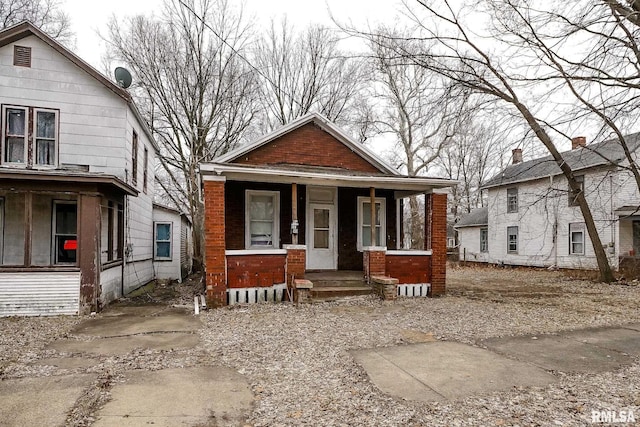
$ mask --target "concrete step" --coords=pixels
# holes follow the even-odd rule
[[[361,282],[359,286],[326,286],[316,287],[314,282],[314,286],[311,290],[311,297],[315,300],[320,300],[337,299],[342,297],[368,295],[374,292],[370,286],[363,286]]]
[[[336,280],[326,279],[328,280],[320,279],[321,280],[315,279],[317,280],[311,280],[314,288],[337,287],[335,288],[350,287],[364,287],[368,286],[366,282],[362,279],[346,280]]]

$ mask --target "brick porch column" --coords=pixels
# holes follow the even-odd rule
[[[292,279],[295,275],[295,279],[304,279],[306,267],[306,245],[291,245],[283,245],[283,247],[287,252],[286,264],[285,268],[286,274],[286,278],[288,287],[291,287],[292,283]]]
[[[371,247],[363,247],[363,256],[364,278],[366,282],[370,284],[372,276],[386,276],[386,247],[371,246]]]
[[[446,259],[447,255],[446,248],[447,216],[447,194],[425,194],[425,249],[432,249],[431,262],[431,291],[430,296],[438,296],[445,294],[446,272]]]
[[[227,305],[226,293],[225,224],[225,177],[206,176],[203,183],[204,191],[204,225],[205,247],[205,264],[206,292],[209,305],[216,307]]]

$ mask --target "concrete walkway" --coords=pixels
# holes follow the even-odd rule
[[[198,367],[155,370],[127,370],[120,372],[123,380],[111,384],[110,399],[96,414],[96,426],[125,426],[154,425],[158,426],[197,425],[235,426],[243,424],[252,409],[253,396],[246,378],[231,369],[218,366],[196,366]],[[194,348],[199,342],[198,330],[201,326],[200,320],[187,311],[160,306],[114,306],[99,316],[82,321],[67,338],[52,343],[46,348],[58,351],[62,356],[38,361],[40,365],[56,366],[65,369],[85,369],[98,365],[104,358],[127,354],[135,349],[176,350]],[[65,424],[66,416],[85,392],[95,386],[98,374],[86,374],[5,380],[0,383],[0,426],[60,426]]]
[[[543,386],[557,380],[553,373],[557,371],[570,373],[611,371],[633,362],[635,356],[640,356],[640,325],[628,325],[623,327],[588,329],[548,335],[500,338],[483,341],[479,344],[489,349],[452,342],[430,342],[411,345],[372,349],[352,352],[353,357],[365,369],[373,383],[383,392],[402,399],[421,401],[442,401],[453,400],[467,396],[511,389],[515,386]]]

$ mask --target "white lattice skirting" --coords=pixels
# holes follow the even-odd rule
[[[229,305],[244,303],[273,302],[279,302],[283,301],[283,297],[285,294],[288,284],[284,283],[267,287],[235,288],[227,289],[228,301]]]
[[[430,284],[404,284],[400,285],[397,285],[398,296],[411,297],[425,297],[427,296],[431,286]]]

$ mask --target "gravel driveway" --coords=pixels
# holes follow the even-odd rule
[[[584,425],[590,423],[592,410],[632,410],[640,420],[640,361],[614,372],[599,374],[575,374],[555,373],[561,380],[544,388],[519,388],[447,403],[428,404],[394,399],[380,392],[349,354],[348,350],[421,342],[438,339],[474,344],[485,338],[524,334],[540,334],[579,328],[640,322],[640,287],[633,283],[608,285],[573,279],[563,273],[538,270],[464,267],[448,269],[448,296],[434,299],[401,299],[396,302],[384,302],[368,297],[309,305],[263,304],[211,310],[202,314],[201,344],[194,349],[175,351],[137,350],[127,355],[102,358],[94,367],[71,370],[38,364],[38,360],[59,356],[54,350],[44,350],[46,344],[65,335],[79,320],[75,318],[0,318],[0,378],[69,374],[75,372],[98,373],[103,380],[97,383],[100,393],[88,390],[68,419],[69,425],[90,425],[93,410],[110,395],[104,377],[116,382],[121,372],[132,369],[147,369],[214,364],[231,367],[247,377],[255,397],[254,409],[246,423],[258,426],[291,425],[364,425],[368,426],[443,425]],[[195,284],[164,288],[163,299],[174,304],[189,304]],[[142,298],[158,298],[156,294]]]

